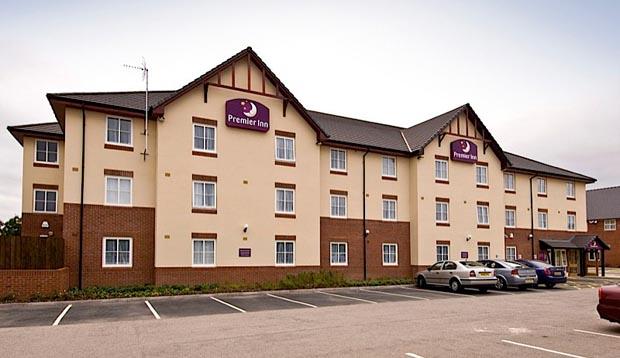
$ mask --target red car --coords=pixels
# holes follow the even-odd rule
[[[608,320],[612,322],[620,323],[620,285],[615,285],[609,286],[600,287],[598,291],[599,301],[597,308],[597,310],[601,318]]]

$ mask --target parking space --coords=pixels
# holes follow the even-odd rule
[[[279,298],[280,296],[276,294],[266,294],[260,293],[256,294],[234,295],[218,297],[218,299],[242,310],[248,312],[254,312],[270,310],[293,309],[304,308],[309,307],[301,303],[297,303],[290,300],[286,300]]]
[[[36,303],[32,304],[0,305],[0,328],[34,326],[39,326],[52,325],[55,320],[61,313],[67,305],[63,303]]]
[[[119,300],[99,301],[77,302],[73,303],[71,308],[67,312],[59,323],[61,325],[97,322],[108,322],[134,320],[154,319],[153,315],[150,311],[144,300],[130,299],[132,300]]]
[[[210,296],[199,295],[197,296],[187,296],[177,297],[174,299],[170,299],[170,297],[165,297],[149,298],[149,301],[155,311],[163,318],[183,317],[209,315],[216,314],[221,314],[238,313],[239,311],[213,300]]]

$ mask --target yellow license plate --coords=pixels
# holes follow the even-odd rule
[[[482,272],[481,271],[480,276],[490,276],[490,273],[488,272]]]

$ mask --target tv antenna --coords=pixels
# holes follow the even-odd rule
[[[144,152],[140,154],[144,156],[143,157],[145,162],[148,154],[148,112],[149,108],[148,95],[148,68],[145,60],[142,56],[142,62],[141,66],[137,66],[125,64],[123,66],[127,68],[138,70],[142,71],[142,80],[145,81],[145,109],[144,126],[144,130],[142,134],[145,136],[145,147]]]

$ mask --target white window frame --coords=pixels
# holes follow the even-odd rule
[[[449,202],[439,201],[435,201],[435,222],[437,223],[441,223],[445,224],[449,223],[450,216],[449,213]],[[441,205],[445,205],[446,207],[446,220],[438,220],[437,218],[438,210],[438,205],[443,206]]]
[[[338,218],[342,219],[343,218],[347,218],[348,213],[347,209],[348,203],[347,204],[348,199],[346,195],[344,195],[330,194],[330,217],[333,218]],[[336,198],[339,199],[344,199],[344,215],[335,215],[332,209],[333,209],[333,204],[332,200]]]
[[[592,262],[596,261],[596,250],[589,250],[588,253],[588,261]]]
[[[133,263],[133,239],[130,237],[104,237],[102,241],[102,267],[123,267],[128,268],[132,267]],[[117,253],[118,251],[118,240],[129,240],[129,264],[106,264],[106,240],[117,240]],[[118,255],[117,260],[118,262]]]
[[[436,256],[437,262],[441,261],[445,261],[449,260],[449,256],[450,250],[449,245],[445,244],[436,244]],[[442,253],[440,258],[440,255],[439,248],[446,248],[445,257],[444,259],[444,254]]]
[[[282,136],[276,135],[275,138],[274,142],[275,148],[275,160],[283,162],[287,162],[294,163],[296,160],[296,143],[295,138],[286,136]],[[292,141],[292,159],[282,158],[281,159],[278,155],[278,139],[282,139],[285,141]]]
[[[615,231],[617,228],[617,223],[616,219],[604,219],[604,224],[603,222],[604,227],[604,231]]]
[[[490,216],[490,210],[489,205],[482,205],[478,204],[476,207],[476,211],[477,223],[479,225],[490,225],[490,219],[489,214]],[[481,209],[483,209],[483,213],[485,208],[486,210],[486,222],[480,220],[481,218],[479,211]],[[484,213],[483,215],[482,219],[483,217],[484,219]]]
[[[58,141],[43,139],[35,139],[34,148],[34,156],[33,161],[34,163],[47,164],[59,164],[60,150],[60,145]],[[43,142],[48,143],[47,145],[46,143],[46,159],[45,161],[41,161],[37,160],[37,155],[38,149],[37,151],[38,144],[39,142]],[[49,154],[49,143],[55,143],[57,147],[56,156],[56,160],[57,161],[53,162],[47,160]]]
[[[574,213],[567,213],[567,230],[570,231],[575,231],[576,229],[576,214]],[[571,226],[571,222],[570,218],[572,217],[572,229]]]
[[[296,252],[295,254],[296,248],[296,244],[295,240],[277,240],[275,241],[274,250],[274,254],[275,254],[274,258],[275,266],[289,266],[287,267],[295,266],[296,258]],[[278,243],[284,243],[286,249],[286,243],[292,243],[293,249],[293,253],[292,251],[293,257],[293,262],[291,263],[278,263],[277,260],[278,253],[277,249]]]
[[[133,120],[134,119],[130,118],[115,116],[106,116],[106,124],[104,134],[105,135],[104,140],[106,144],[129,147],[133,147]],[[112,119],[125,120],[130,122],[130,142],[129,144],[123,143],[120,142],[120,128],[119,131],[119,142],[116,142],[108,141],[108,123],[110,119]]]
[[[333,266],[348,266],[348,243],[346,242],[330,242],[330,265]],[[336,245],[341,246],[339,245],[344,245],[345,261],[346,262],[334,262],[333,259],[333,246],[331,245]]]
[[[538,194],[547,195],[547,182],[546,178],[538,178],[537,183],[537,192]],[[543,191],[540,190],[543,189]]]
[[[217,209],[217,182],[211,181],[197,180],[193,180],[192,183],[192,208],[201,209]],[[212,184],[214,187],[214,205],[212,206],[205,205],[203,206],[197,206],[195,202],[195,184],[202,184],[206,187],[207,184]]]
[[[476,164],[475,167],[475,174],[476,184],[479,185],[487,186],[489,185],[488,166],[486,165],[482,165]],[[484,170],[484,180],[486,181],[481,181],[479,180],[478,171],[479,168]],[[479,177],[482,178],[482,177],[483,176]]]
[[[537,211],[537,228],[540,229],[544,230],[548,229],[549,225],[548,216],[548,212],[542,211]],[[544,217],[545,227],[541,226],[541,218]]]
[[[517,255],[517,247],[515,246],[506,246],[505,259],[508,260],[515,260],[518,258]],[[514,251],[514,254],[512,258],[511,257],[510,258],[508,252],[510,251]]]
[[[508,228],[515,228],[516,226],[516,210],[514,209],[506,208],[505,211],[505,227]],[[511,212],[512,212],[512,225],[509,225],[508,220],[508,213]]]
[[[441,181],[449,181],[449,172],[448,161],[444,159],[435,159],[435,179]],[[441,164],[445,164],[445,177],[438,176],[438,165]]]
[[[203,152],[208,153],[217,153],[217,126],[199,123],[193,123],[192,130],[192,145],[193,151]],[[197,148],[195,146],[195,138],[196,136],[195,131],[196,127],[203,127],[205,135],[204,139],[205,149]],[[214,146],[213,150],[206,149],[206,128],[212,128],[214,131],[213,141],[214,143],[213,148]]]
[[[504,187],[505,191],[514,192],[516,191],[516,176],[514,173],[510,172],[511,173],[504,173]],[[507,179],[508,177],[512,178],[512,186],[511,188],[508,184],[511,182],[508,180]]]
[[[394,199],[382,199],[381,204],[382,220],[385,221],[397,221],[398,217],[398,201]],[[384,206],[386,202],[393,202],[394,204],[394,218],[386,218],[385,215]]]
[[[40,189],[33,189],[33,212],[38,213],[44,213],[53,214],[58,212],[58,190]],[[45,194],[45,208],[43,211],[37,210],[36,209],[36,192],[44,192]],[[55,210],[53,211],[47,211],[47,193],[49,192],[54,192],[56,195],[55,206]]]
[[[571,199],[575,199],[576,191],[575,193],[576,188],[575,186],[575,182],[567,182],[566,185],[566,197]]]
[[[129,207],[133,205],[133,178],[129,177],[109,175],[104,175],[104,202],[106,206],[116,206]],[[119,188],[118,194],[120,191],[120,180],[129,180],[130,186],[130,199],[128,204],[120,203],[112,203],[108,202],[108,191],[107,182],[109,178],[111,179],[115,179],[119,181],[118,189]],[[118,197],[120,200],[120,193]]]
[[[490,246],[488,245],[479,245],[478,244],[477,249],[478,260],[488,260],[490,257]],[[481,253],[481,249],[487,249],[486,250],[486,257],[481,257],[480,253]],[[485,250],[482,250],[483,251]]]
[[[275,213],[282,214],[295,214],[295,202],[296,196],[295,189],[283,188],[275,188],[274,195],[274,205]],[[278,210],[278,200],[277,195],[278,191],[291,191],[293,195],[292,200],[292,211],[282,211]]]
[[[382,262],[383,266],[398,266],[398,244],[394,243],[383,243],[382,246]],[[386,262],[385,259],[385,247],[387,247],[388,246],[394,246],[395,248],[395,262]]]
[[[382,165],[382,169],[381,174],[382,172],[382,177],[397,178],[397,158],[392,156],[382,156],[382,162],[381,160]],[[386,174],[385,158],[386,159],[393,160],[394,164],[394,174]]]
[[[331,148],[330,149],[330,170],[333,171],[341,172],[346,173],[347,171],[347,151],[343,149]],[[339,152],[344,154],[344,168],[335,168],[332,166],[333,162],[333,156],[335,152]]]
[[[192,267],[216,267],[217,253],[217,240],[213,239],[204,239],[192,238],[191,242],[192,248]],[[211,242],[213,242],[213,262],[212,264],[206,263],[201,264],[197,263],[194,262],[195,253],[195,249],[194,244],[196,241]],[[203,251],[203,259],[207,258],[206,257],[205,252],[207,251]]]

